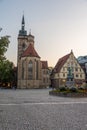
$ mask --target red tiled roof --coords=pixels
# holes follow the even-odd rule
[[[48,67],[48,62],[46,61],[41,61],[42,65],[42,69],[47,69]]]
[[[60,70],[63,66],[69,57],[71,53],[68,54],[59,59],[55,67],[54,66],[54,71],[57,72],[61,71]]]
[[[28,57],[26,56],[35,57],[41,58],[40,57],[34,48],[32,44],[29,44],[28,48],[23,52],[22,57]]]

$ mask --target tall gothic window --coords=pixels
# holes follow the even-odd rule
[[[28,65],[28,79],[33,79],[33,62],[31,60]]]
[[[39,61],[35,60],[35,75],[37,81],[38,79],[38,62]]]
[[[38,79],[38,61],[36,61],[36,79]]]
[[[22,79],[24,79],[24,61],[22,61]]]

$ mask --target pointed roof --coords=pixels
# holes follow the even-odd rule
[[[25,29],[25,24],[24,15],[23,13],[21,25],[21,30],[19,30],[19,36],[26,36],[27,35],[27,31]]]
[[[42,65],[42,69],[47,69],[48,67],[48,62],[46,61],[41,61]]]
[[[40,58],[40,57],[34,48],[35,47],[31,44],[29,44],[28,48],[23,52],[22,57],[28,57],[28,56],[32,57],[36,57]]]
[[[24,15],[22,17],[22,24],[25,24]]]
[[[59,72],[69,57],[70,56],[72,52],[70,52],[70,53],[66,55],[59,59],[55,67],[54,66],[54,71],[57,72]]]

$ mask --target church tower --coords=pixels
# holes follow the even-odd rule
[[[24,14],[22,17],[21,30],[19,30],[18,39],[18,88],[32,88],[39,87],[41,76],[41,66],[40,57],[36,51],[34,47],[34,37],[35,36],[31,35],[31,31],[28,36],[27,34],[27,31],[25,29],[25,23]]]
[[[27,31],[25,29],[25,25],[24,14],[22,17],[21,30],[19,31],[18,38],[18,60],[20,58],[23,52],[26,48],[27,44]]]
[[[26,89],[33,88],[39,88],[43,86],[45,86],[49,84],[48,79],[47,72],[45,73],[47,74],[43,76],[43,72],[46,71],[48,71],[47,68],[47,62],[44,62],[40,61],[40,57],[34,47],[34,37],[35,36],[31,35],[31,31],[27,36],[27,31],[25,29],[25,23],[24,14],[22,17],[21,30],[19,30],[18,39],[18,83],[17,87],[20,88],[28,88]],[[43,78],[46,79],[46,80],[43,80]],[[42,82],[44,81],[44,83]]]

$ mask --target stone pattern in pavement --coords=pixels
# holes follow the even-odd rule
[[[39,90],[0,90],[0,130],[87,130],[87,98],[68,98],[52,96],[49,95],[49,90],[47,89],[46,91],[45,89],[41,90],[37,89]]]

